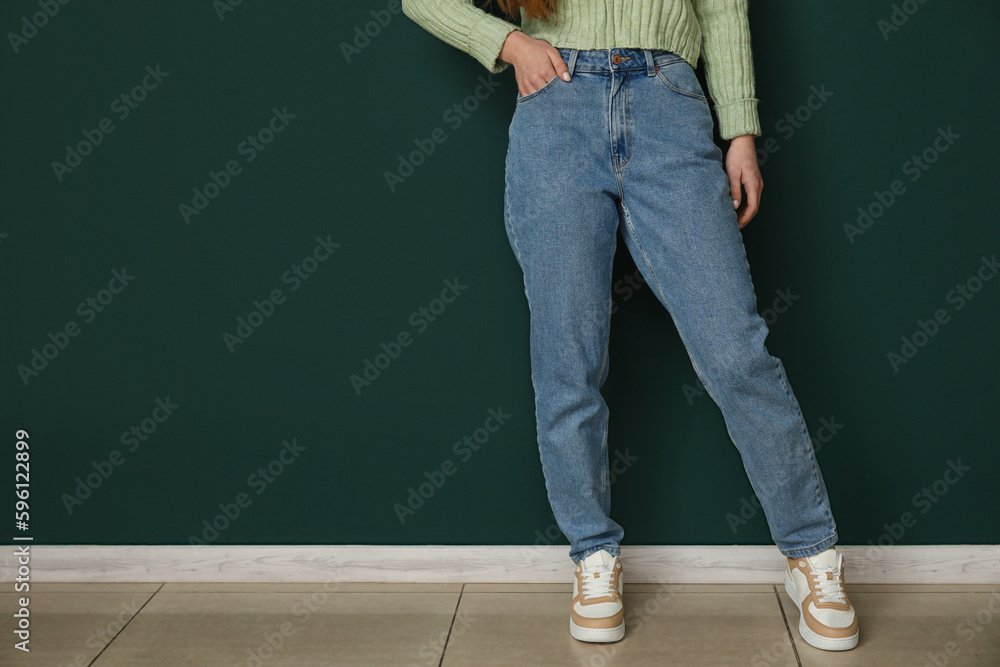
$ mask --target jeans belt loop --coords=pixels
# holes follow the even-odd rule
[[[575,68],[575,64],[579,53],[579,49],[575,48],[571,48],[570,51],[569,58],[567,62],[568,72],[569,76],[572,78]]]
[[[653,55],[650,49],[646,48],[643,51],[646,62],[647,76],[654,76],[655,72],[653,59]]]

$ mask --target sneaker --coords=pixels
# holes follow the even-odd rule
[[[614,642],[624,638],[625,626],[622,595],[623,591],[622,573],[623,569],[619,558],[602,548],[578,562],[575,573],[570,623],[570,634],[577,640],[588,642]]]
[[[859,626],[855,611],[843,587],[844,557],[831,548],[821,553],[807,558],[786,558],[785,589],[800,612],[799,633],[806,642],[816,648],[832,651],[852,650],[859,642]]]

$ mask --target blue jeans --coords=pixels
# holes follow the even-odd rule
[[[609,515],[608,407],[601,392],[609,370],[608,350],[612,304],[612,267],[620,221],[625,244],[646,282],[670,314],[697,375],[723,415],[729,433],[763,509],[774,542],[786,557],[805,557],[833,547],[838,537],[826,490],[807,427],[780,360],[766,350],[767,324],[757,312],[755,293],[719,147],[713,142],[713,117],[693,68],[673,51],[632,48],[589,50],[558,48],[573,78],[568,83],[557,76],[535,92],[518,96],[509,130],[505,191],[505,225],[511,247],[522,270],[530,315],[530,357],[539,449],[548,498],[558,526],[571,543],[569,555],[575,563],[601,548],[617,555],[624,531]]]

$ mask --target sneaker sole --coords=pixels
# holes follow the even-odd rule
[[[624,637],[625,631],[625,622],[614,628],[606,628],[598,629],[579,627],[570,617],[570,632],[573,637],[579,641],[599,643],[606,643],[619,641]]]
[[[810,645],[821,650],[836,651],[849,650],[855,648],[859,641],[859,631],[850,637],[840,638],[830,638],[819,635],[812,631],[805,622],[801,606],[797,599],[794,586],[786,569],[785,576],[785,591],[800,612],[800,618],[798,626],[801,637]]]

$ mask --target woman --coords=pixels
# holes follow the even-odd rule
[[[761,133],[757,114],[746,0],[636,0],[627,5],[613,0],[498,0],[507,16],[520,15],[520,25],[498,18],[466,0],[402,0],[402,12],[435,36],[469,53],[493,74],[513,65],[518,88],[506,159],[504,226],[522,272],[530,313],[530,353],[540,455],[550,504],[576,567],[570,622],[571,635],[581,641],[612,642],[624,637],[620,544],[624,529],[611,519],[607,440],[608,408],[600,392],[608,374],[612,266],[619,223],[628,249],[645,280],[672,317],[699,379],[721,410],[785,563],[785,589],[800,610],[799,632],[811,646],[828,650],[848,650],[858,643],[858,620],[843,587],[843,557],[833,548],[838,537],[825,486],[805,423],[782,365],[765,347],[766,322],[759,316],[741,231],[757,212],[762,188],[753,139]],[[730,142],[724,158],[713,140],[714,124],[707,99],[693,70],[701,55],[722,138]]]

